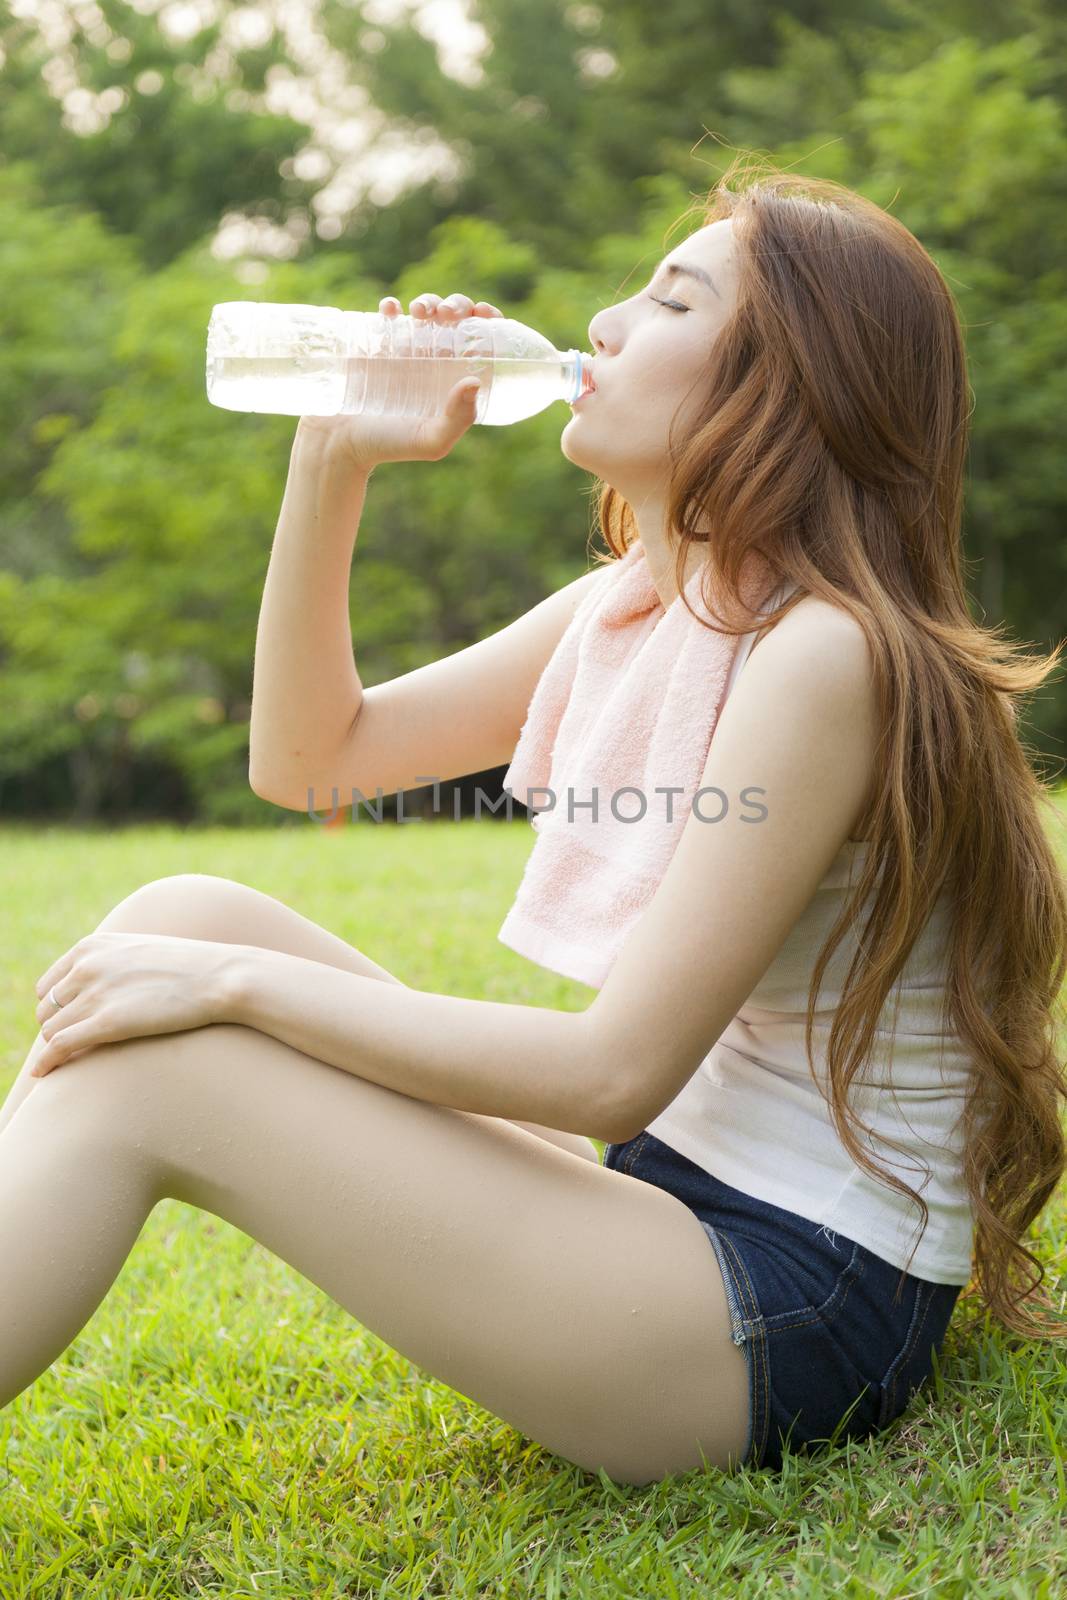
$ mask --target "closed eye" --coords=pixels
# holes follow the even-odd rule
[[[661,300],[649,293],[648,297],[656,303],[663,305],[675,311],[682,312],[686,312],[689,308],[676,302],[671,301]]]

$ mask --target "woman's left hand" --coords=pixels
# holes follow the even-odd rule
[[[36,1012],[46,1044],[30,1073],[41,1078],[76,1053],[105,1042],[186,1030],[223,1020],[225,1012],[225,980],[238,949],[234,944],[168,935],[98,931],[82,938],[46,970],[35,986],[40,999]],[[60,1009],[48,995],[54,986]]]

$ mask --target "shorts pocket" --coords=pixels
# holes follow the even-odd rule
[[[912,1396],[932,1371],[932,1348],[937,1345],[945,1330],[940,1324],[947,1319],[931,1313],[938,1285],[925,1280],[919,1280],[912,1317],[904,1340],[881,1382],[881,1399],[878,1427],[884,1428],[906,1410]]]
[[[853,1247],[849,1258],[836,1274],[827,1280],[825,1295],[817,1302],[764,1316],[764,1322],[768,1331],[782,1331],[835,1317],[845,1308],[850,1289],[864,1273],[866,1261],[861,1245],[853,1240]]]

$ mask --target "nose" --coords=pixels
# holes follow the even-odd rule
[[[592,359],[587,358],[584,364],[589,371],[594,389],[598,386],[597,368],[606,348],[604,341],[598,331],[598,320],[602,313],[598,313],[591,321],[588,328],[589,342],[594,354]]]
[[[588,336],[591,347],[599,354],[603,347],[603,342],[597,331],[598,320],[602,313],[597,313],[591,320],[588,326]]]

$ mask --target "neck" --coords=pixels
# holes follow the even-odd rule
[[[665,609],[677,598],[680,591],[675,581],[678,545],[676,541],[668,546],[666,539],[653,540],[650,545],[642,534],[641,541],[649,571],[661,602]],[[682,583],[687,586],[692,575],[703,568],[707,558],[706,548],[700,543],[691,543],[687,549]]]

